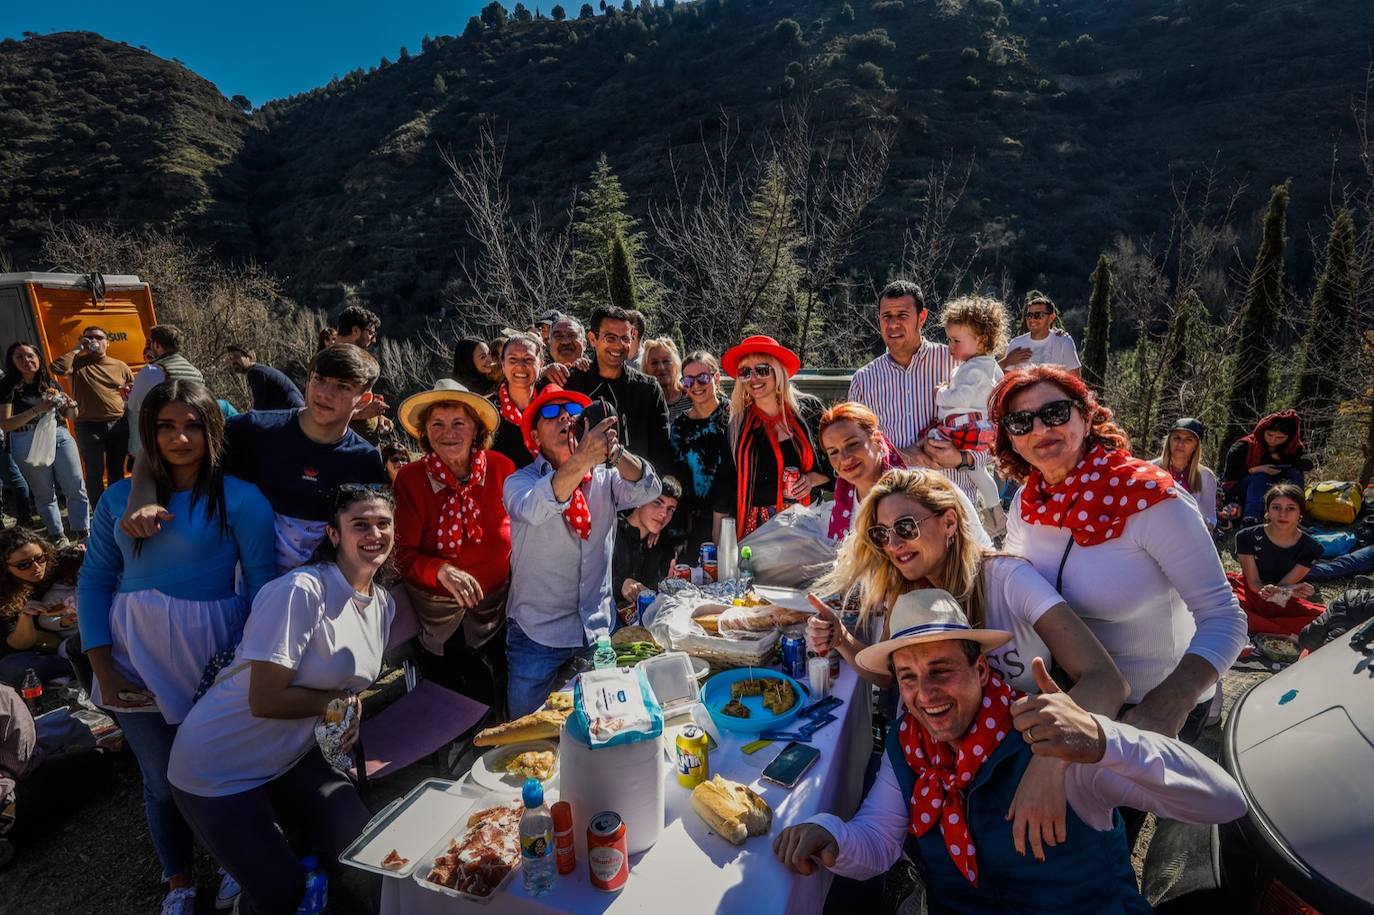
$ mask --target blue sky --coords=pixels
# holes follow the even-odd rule
[[[78,30],[95,31],[110,39],[145,46],[160,57],[178,59],[194,71],[215,83],[227,97],[242,93],[256,104],[316,87],[355,68],[375,66],[383,55],[394,61],[401,45],[418,54],[423,35],[459,35],[468,20],[487,0],[402,0],[395,2],[292,0],[239,0],[233,3],[192,3],[161,0],[40,0],[35,2],[0,1],[0,37],[21,38],[21,33]]]

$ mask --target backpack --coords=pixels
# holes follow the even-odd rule
[[[1362,493],[1355,482],[1323,481],[1309,486],[1306,493],[1307,511],[1308,517],[1314,520],[1340,524],[1351,524],[1359,514],[1362,504]]]

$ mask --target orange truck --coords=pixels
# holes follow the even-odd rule
[[[0,274],[0,347],[6,349],[17,340],[36,343],[46,364],[75,348],[84,329],[95,324],[106,331],[110,342],[108,355],[126,363],[136,372],[145,362],[146,331],[156,323],[151,288],[137,276],[129,275],[26,272]],[[69,378],[61,375],[58,379],[71,395]]]

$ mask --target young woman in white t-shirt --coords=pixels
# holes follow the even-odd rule
[[[1070,692],[1077,703],[1090,711],[1114,717],[1126,695],[1127,684],[1100,643],[1057,593],[1026,561],[979,547],[972,535],[972,522],[955,486],[939,472],[899,469],[885,473],[860,506],[853,536],[842,542],[835,570],[814,587],[819,594],[854,594],[860,607],[858,631],[879,630],[868,621],[882,615],[902,593],[925,586],[947,590],[961,602],[972,626],[1013,632],[1012,641],[987,654],[989,664],[1017,690],[1037,692],[1030,665],[1034,657],[1059,665],[1076,683]],[[1026,772],[1012,806],[1017,847],[1023,849],[1025,826],[1030,829],[1030,845],[1039,858],[1042,839],[1052,845],[1065,831],[1064,763],[1037,757]],[[868,645],[846,629],[823,602],[811,595],[819,614],[807,623],[808,646],[821,655],[835,647],[854,667],[854,656]],[[880,639],[889,637],[883,619]]]
[[[272,581],[260,590],[233,662],[184,720],[173,748],[168,774],[177,804],[199,838],[242,889],[238,912],[294,913],[304,894],[304,874],[278,823],[285,820],[304,830],[318,859],[330,863],[362,829],[370,815],[349,778],[331,767],[315,744],[314,729],[331,700],[344,699],[355,707],[354,726],[342,742],[348,751],[356,740],[360,714],[356,696],[378,677],[395,608],[390,595],[373,580],[389,559],[393,544],[393,503],[389,492],[351,483],[339,489],[335,512],[312,562]]]

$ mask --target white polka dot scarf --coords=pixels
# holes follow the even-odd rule
[[[456,558],[465,539],[477,544],[482,542],[482,529],[480,523],[480,507],[476,497],[485,480],[487,464],[485,451],[475,450],[472,455],[468,480],[464,483],[432,452],[427,452],[422,460],[428,475],[445,486],[444,501],[440,511],[437,537],[440,553],[450,559]]]
[[[591,532],[591,522],[589,506],[581,486],[592,481],[592,474],[588,473],[583,479],[581,484],[573,491],[568,507],[563,511],[563,516],[572,530],[578,534],[581,539],[588,540]]]
[[[910,832],[919,838],[939,822],[944,844],[956,869],[974,886],[978,885],[976,849],[965,818],[964,791],[971,783],[982,765],[996,750],[1004,738],[1013,730],[1009,705],[1022,695],[993,675],[984,690],[982,706],[955,756],[949,746],[934,740],[908,710],[899,726],[899,740],[906,760],[916,774],[910,805]]]
[[[1069,529],[1076,545],[1088,547],[1119,538],[1130,516],[1164,500],[1178,497],[1174,479],[1167,471],[1153,464],[1133,458],[1126,451],[1110,450],[1099,444],[1091,449],[1075,468],[1061,483],[1052,486],[1045,483],[1038,470],[1033,470],[1027,479],[1021,498],[1021,515],[1024,522]]]

